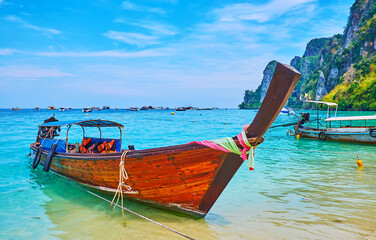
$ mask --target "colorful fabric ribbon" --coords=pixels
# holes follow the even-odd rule
[[[243,148],[242,147],[241,151],[235,142],[231,137],[226,137],[221,139],[211,140],[197,141],[193,142],[195,143],[226,152],[231,152],[240,155],[240,156],[244,161],[247,160],[247,165],[251,171],[254,170],[254,149],[255,147],[251,145],[248,141],[248,139],[245,133],[245,129],[247,129],[249,125],[245,125],[242,132],[236,136],[240,144]]]

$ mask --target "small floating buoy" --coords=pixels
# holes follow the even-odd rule
[[[356,157],[358,158],[357,162],[356,162],[358,167],[362,167],[363,166],[363,162],[360,160],[358,156]]]
[[[90,115],[88,114],[87,112],[86,116]]]
[[[172,112],[171,111],[171,115],[174,115],[176,113]]]
[[[298,139],[299,141],[300,136],[298,133],[296,136],[297,141]]]

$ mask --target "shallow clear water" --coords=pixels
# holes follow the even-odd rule
[[[133,202],[126,201],[125,206],[144,215],[197,239],[376,239],[376,154],[376,146],[303,139],[298,140],[285,134],[289,128],[273,128],[266,133],[264,142],[256,152],[256,169],[251,173],[244,163],[213,207],[205,219],[194,219]],[[29,164],[29,144],[35,140],[38,124],[52,115],[51,111],[22,110],[18,111],[0,110],[0,239],[110,239],[180,239],[177,235],[135,216],[126,213],[127,226],[123,227],[121,211],[117,209],[111,212],[109,204],[67,183],[60,178],[39,169],[33,171]],[[229,110],[176,112],[173,117],[170,112],[153,110],[133,112],[123,110],[94,112],[87,115],[77,110],[67,112],[54,111],[57,118],[61,120],[98,118],[112,120],[123,124],[131,142],[138,149],[186,143],[195,140],[214,139],[226,136],[233,136],[241,131],[243,124],[250,123],[257,111],[252,110]],[[292,116],[279,116],[275,124],[293,122],[297,119]],[[350,152],[359,152],[364,164],[363,170],[356,167],[356,156]],[[347,153],[323,153],[305,152],[304,150],[334,151]],[[286,148],[300,151],[290,151],[263,149],[261,147]],[[364,113],[354,112],[346,115],[375,114],[371,112]],[[73,132],[72,137],[79,139],[78,133]],[[123,141],[124,147],[128,144],[125,136]]]

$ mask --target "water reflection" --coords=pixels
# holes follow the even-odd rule
[[[110,210],[110,205],[106,202],[87,193],[53,174],[48,174],[38,169],[31,174],[31,179],[39,185],[44,195],[48,196],[50,200],[44,201],[42,205],[46,214],[54,225],[54,227],[50,229],[53,236],[63,239],[84,239],[88,238],[107,239],[113,238],[117,239],[121,238],[138,239],[177,239],[179,236],[141,218],[137,216],[125,212],[126,218],[126,227],[124,227],[121,212],[118,208],[114,211]],[[128,208],[176,230],[198,239],[217,239],[215,232],[210,229],[206,223],[205,219],[194,219],[184,216],[179,216],[173,213],[130,201],[124,201],[124,205]],[[110,196],[101,195],[110,200]]]

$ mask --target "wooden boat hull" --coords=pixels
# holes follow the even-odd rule
[[[361,143],[376,144],[376,138],[371,136],[369,128],[360,128],[356,131],[344,128],[343,129],[329,130],[308,129],[304,128],[298,128],[300,129],[296,130],[296,135],[303,137],[317,139],[323,140],[338,141],[346,142]],[[324,140],[323,134],[319,137],[320,132],[324,132],[326,134],[326,138]]]
[[[217,150],[192,143],[182,145],[144,150],[132,151],[126,154],[125,168],[129,176],[126,184],[132,187],[132,191],[124,192],[126,198],[177,211],[200,217],[204,217],[210,209],[238,169],[243,161],[238,155]],[[85,185],[111,194],[115,193],[119,183],[119,165],[121,154],[70,154],[58,153],[53,158],[50,170],[62,176]],[[42,150],[41,162],[43,165],[48,152]],[[31,148],[35,154],[37,149],[36,145],[32,143]]]

